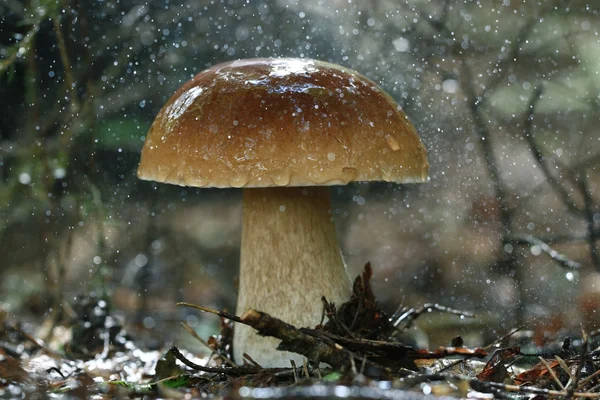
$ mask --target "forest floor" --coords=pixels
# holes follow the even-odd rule
[[[323,298],[327,322],[314,328],[297,328],[258,310],[249,310],[240,316],[187,303],[179,305],[218,315],[221,319],[221,334],[204,340],[183,322],[183,327],[196,339],[211,350],[210,356],[201,358],[175,346],[162,350],[144,350],[111,313],[109,303],[94,296],[82,297],[74,311],[75,319],[53,328],[54,339],[44,341],[27,333],[20,322],[0,313],[0,398],[189,398],[211,397],[224,398],[359,398],[382,399],[461,398],[535,398],[600,398],[600,350],[596,350],[595,332],[583,332],[579,338],[565,338],[559,343],[550,343],[541,348],[523,340],[527,327],[515,328],[482,349],[465,347],[460,336],[455,337],[450,346],[433,349],[419,349],[402,343],[402,334],[422,315],[433,311],[455,314],[463,318],[475,318],[470,313],[433,304],[416,309],[401,308],[390,317],[379,308],[371,287],[372,270],[368,264],[354,283],[352,297],[338,308]],[[247,324],[263,335],[272,336],[282,340],[279,349],[298,353],[310,360],[301,365],[291,364],[289,368],[263,368],[248,357],[244,366],[235,365],[231,356],[233,330],[236,324]]]

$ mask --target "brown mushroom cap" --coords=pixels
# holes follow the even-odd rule
[[[138,175],[142,179],[196,187],[252,187],[328,185],[345,184],[351,181],[423,182],[427,179],[428,165],[426,151],[412,125],[395,101],[373,82],[355,71],[336,65],[308,59],[277,58],[241,60],[217,65],[200,73],[181,87],[159,112],[148,134],[142,152]]]

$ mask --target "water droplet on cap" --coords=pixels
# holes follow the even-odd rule
[[[356,180],[358,173],[357,169],[352,167],[346,167],[342,168],[342,173],[343,177],[341,179],[346,183]]]
[[[285,172],[274,174],[271,178],[274,184],[278,186],[288,186],[291,180],[291,174],[288,170],[284,171]]]
[[[232,187],[239,188],[243,187],[248,183],[248,179],[246,176],[238,175],[239,176],[232,177],[229,182]]]
[[[390,135],[386,135],[386,140],[389,146],[392,151],[396,151],[400,150],[400,146],[396,139],[394,137]]]

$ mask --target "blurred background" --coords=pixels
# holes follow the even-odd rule
[[[474,320],[429,313],[412,332],[425,344],[446,344],[453,335],[462,334],[467,345],[483,345],[514,327],[525,325],[539,344],[579,332],[581,323],[589,331],[600,327],[600,45],[600,6],[596,1],[526,0],[387,0],[159,1],[3,0],[0,9],[0,310],[24,322],[60,321],[72,315],[77,294],[93,294],[109,299],[113,309],[154,346],[184,339],[178,321],[186,321],[204,337],[217,330],[218,318],[175,307],[180,300],[234,311],[241,222],[241,192],[237,190],[194,189],[137,181],[136,170],[143,141],[154,116],[176,89],[195,74],[221,61],[255,57],[308,57],[352,67],[377,82],[399,102],[417,128],[429,152],[430,182],[422,185],[360,184],[332,188],[336,223],[351,278],[370,260],[374,268],[374,287],[384,309],[391,314],[401,305],[415,308],[431,302],[476,313]]]

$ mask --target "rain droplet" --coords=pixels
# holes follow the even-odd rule
[[[248,178],[245,176],[239,175],[230,179],[230,182],[229,182],[232,187],[239,188],[244,187],[248,182]]]
[[[565,276],[567,280],[573,282],[575,278],[575,274],[574,273],[569,271],[569,272],[566,273]]]
[[[400,146],[399,144],[394,137],[390,135],[386,135],[386,140],[389,146],[392,151],[396,151],[400,150]]]
[[[291,180],[291,175],[288,171],[284,171],[286,172],[276,174],[272,176],[272,180],[275,185],[280,186],[288,186]]]
[[[21,184],[28,185],[30,182],[31,184],[31,176],[27,173],[23,172],[19,174],[19,181]]]
[[[342,167],[342,172],[343,176],[342,179],[344,182],[348,182],[355,181],[358,174],[358,172],[355,168],[351,167],[344,167],[343,169]]]
[[[541,254],[542,250],[540,246],[536,245],[535,245],[531,247],[530,251],[532,255],[537,256]]]

